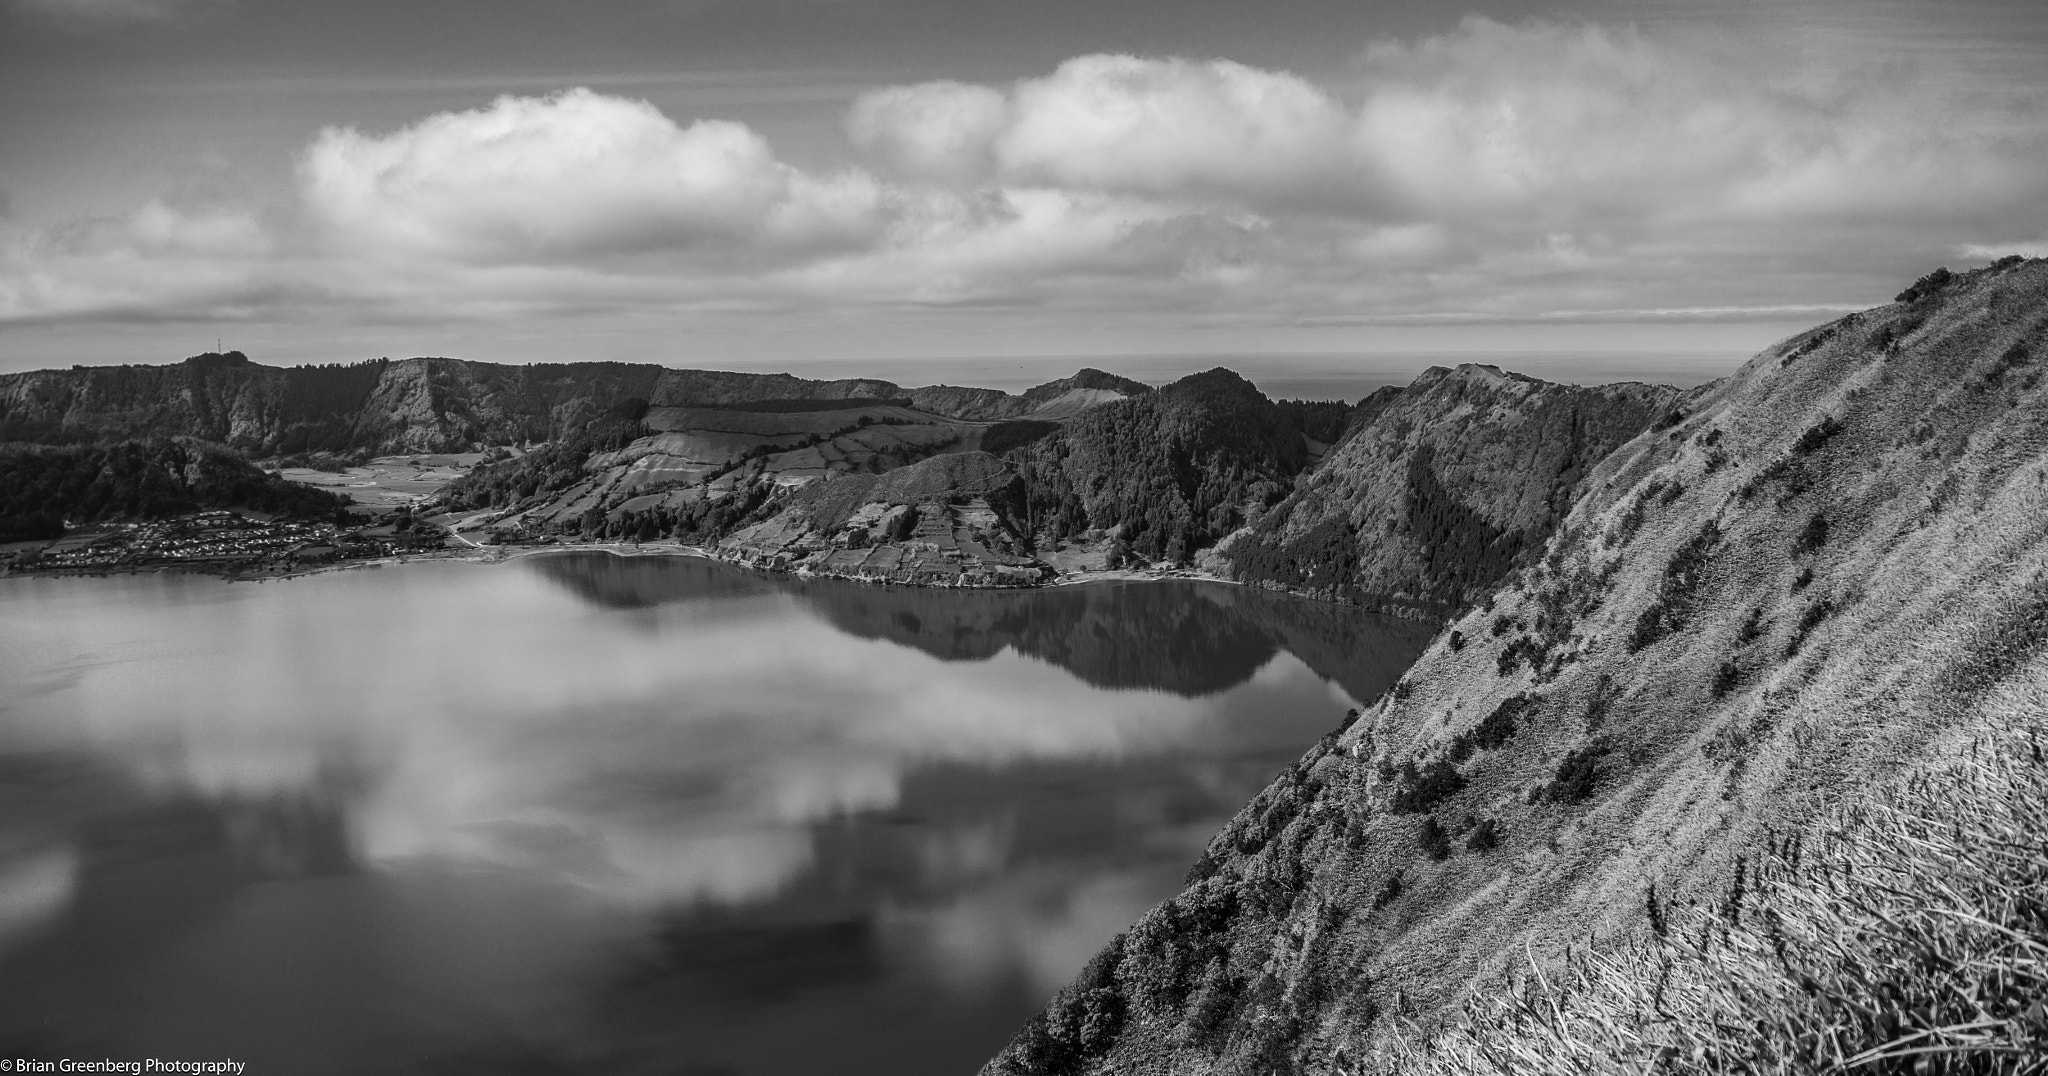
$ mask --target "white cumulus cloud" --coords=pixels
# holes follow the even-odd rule
[[[709,119],[681,127],[649,103],[577,89],[546,98],[501,97],[486,109],[436,115],[383,137],[343,128],[324,130],[305,153],[300,168],[305,208],[330,243],[342,248],[478,262],[545,261],[718,245],[804,246],[857,240],[873,228],[880,190],[864,176],[812,177],[781,162],[764,139],[743,124]]]
[[[68,228],[0,231],[0,320],[206,315],[223,310],[337,310],[427,320],[663,310],[772,312],[1019,308],[1269,324],[1388,320],[1664,319],[1675,309],[1780,318],[1786,305],[1882,301],[1905,275],[2048,229],[2048,102],[2040,91],[1913,63],[1867,69],[1754,42],[1669,37],[1597,24],[1469,20],[1443,35],[1365,46],[1348,71],[1318,78],[1222,60],[1104,54],[1075,57],[1040,75],[988,86],[945,80],[879,88],[847,103],[839,164],[795,166],[744,123],[669,116],[648,102],[577,89],[431,115],[394,130],[325,129],[302,152],[291,202],[272,211],[175,209],[166,203]]]

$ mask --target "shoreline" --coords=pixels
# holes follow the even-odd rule
[[[662,543],[594,542],[537,546],[466,546],[398,556],[389,556],[276,570],[236,570],[207,565],[152,564],[107,569],[30,571],[0,568],[0,578],[50,578],[179,573],[211,576],[232,583],[295,579],[336,572],[379,569],[387,566],[426,561],[495,565],[538,556],[600,552],[623,558],[652,557],[684,557],[705,560],[765,576],[840,581],[865,586],[934,590],[1023,591],[1115,583],[1180,581],[1235,586],[1406,621],[1440,624],[1445,615],[1404,603],[1362,604],[1224,577],[1196,568],[1147,568],[1081,569],[1062,572],[1043,582],[1025,586],[943,585],[898,582],[816,573],[806,569],[778,571],[724,557],[705,547]]]
[[[388,556],[281,569],[239,569],[217,565],[164,563],[92,569],[0,570],[0,578],[76,578],[173,573],[211,576],[231,583],[303,578],[324,574],[428,561],[486,564],[502,564],[532,557],[556,554],[600,552],[624,558],[651,557],[687,557],[705,560],[764,575],[809,579],[831,579],[871,586],[899,586],[925,590],[1030,590],[1113,582],[1178,580],[1244,586],[1249,584],[1197,569],[1126,568],[1062,572],[1039,584],[1024,586],[953,586],[890,582],[802,571],[777,571],[744,564],[701,546],[620,542],[595,542],[541,546],[469,546],[398,556]]]

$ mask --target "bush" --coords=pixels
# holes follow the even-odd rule
[[[1668,562],[1656,596],[1636,621],[1627,644],[1630,652],[1639,652],[1682,627],[1691,614],[1694,597],[1704,580],[1706,569],[1723,535],[1716,520],[1708,520],[1699,533],[1682,545]]]
[[[1466,846],[1468,850],[1482,853],[1493,849],[1498,846],[1499,827],[1495,819],[1489,818],[1480,822],[1467,837]]]
[[[1793,635],[1784,652],[1787,658],[1795,656],[1803,646],[1805,640],[1818,625],[1834,612],[1834,607],[1831,599],[1823,598],[1808,607],[1802,614]]]
[[[1810,455],[1822,448],[1827,442],[1842,431],[1844,424],[1835,416],[1829,416],[1805,431],[1790,449],[1795,456],[1803,456]]]
[[[1540,673],[1543,665],[1548,656],[1548,646],[1528,637],[1519,637],[1509,643],[1497,657],[1497,675],[1505,678],[1525,663]]]
[[[1622,693],[1610,673],[1601,673],[1593,686],[1586,708],[1585,721],[1588,731],[1597,730],[1605,721],[1608,714]]]
[[[1731,660],[1723,662],[1717,671],[1710,686],[1710,691],[1713,698],[1718,700],[1726,697],[1740,682],[1742,675],[1740,667]]]
[[[1652,604],[1644,609],[1635,622],[1626,644],[1628,650],[1633,654],[1653,645],[1666,634],[1667,608],[1661,600],[1653,600]]]
[[[1736,639],[1737,646],[1746,646],[1762,637],[1766,629],[1763,617],[1762,606],[1753,607],[1738,631]]]
[[[1816,551],[1827,543],[1830,533],[1830,521],[1824,512],[1816,511],[1808,520],[1795,544],[1794,553],[1800,555],[1806,554]]]
[[[1383,883],[1373,899],[1372,910],[1376,912],[1383,910],[1399,898],[1404,889],[1404,878],[1402,870],[1396,869]]]
[[[1953,274],[1945,267],[1940,267],[1919,279],[1896,296],[1894,302],[1912,303],[1939,290],[1953,279]]]
[[[1448,754],[1451,762],[1461,762],[1472,755],[1476,750],[1497,748],[1508,742],[1516,732],[1518,715],[1531,708],[1536,701],[1526,694],[1518,693],[1502,702],[1475,726],[1453,738]]]
[[[1399,814],[1424,813],[1464,789],[1467,783],[1463,775],[1449,762],[1439,759],[1420,769],[1411,761],[1404,764],[1400,772],[1400,784],[1390,802],[1390,811]]]
[[[1460,652],[1464,648],[1466,641],[1462,631],[1454,630],[1449,633],[1447,641],[1449,648],[1452,652]]]
[[[1449,837],[1435,817],[1426,817],[1418,830],[1418,842],[1423,852],[1431,861],[1443,861],[1451,855],[1452,850]]]
[[[1541,787],[1537,799],[1569,805],[1583,802],[1591,797],[1598,781],[1598,767],[1600,759],[1609,751],[1604,743],[1596,741],[1569,753],[1561,760],[1550,782]]]

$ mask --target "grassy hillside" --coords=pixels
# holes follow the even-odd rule
[[[1975,1049],[1945,1071],[2008,1071],[2041,1053],[2040,954],[2048,951],[2037,754],[2048,626],[2048,262],[2013,261],[1916,285],[1903,299],[1778,344],[1593,466],[1544,552],[1449,627],[1392,691],[1285,771],[1213,841],[1182,894],[1134,924],[991,1064],[990,1072],[1545,1071],[1816,1071],[1874,1049]]]

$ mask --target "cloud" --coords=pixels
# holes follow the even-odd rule
[[[1320,211],[1367,224],[1420,223],[1455,229],[1513,226],[1530,237],[1705,218],[1840,217],[1943,208],[1985,198],[2002,208],[2039,190],[2040,124],[2030,124],[2018,140],[1950,122],[1952,102],[1915,98],[1922,86],[1894,71],[1848,72],[1829,78],[1777,73],[1778,56],[1738,54],[1721,45],[1665,46],[1634,30],[1555,22],[1510,26],[1475,17],[1449,35],[1373,45],[1361,55],[1351,103],[1297,76],[1230,63],[1099,55],[1070,59],[1047,77],[1021,80],[1003,91],[944,82],[886,89],[857,100],[849,123],[855,142],[900,172],[924,178],[988,177],[992,183],[1223,201],[1247,211]]]
[[[961,183],[984,180],[993,170],[993,144],[1009,121],[1009,106],[1004,94],[992,88],[950,81],[938,81],[909,86],[890,87],[863,95],[852,104],[846,124],[852,143],[896,174],[914,179]]]
[[[644,101],[579,89],[436,114],[392,131],[322,130],[300,155],[293,203],[266,213],[149,207],[70,230],[0,232],[0,319],[91,318],[97,310],[176,317],[271,308],[286,319],[319,310],[416,320],[690,311],[791,315],[827,311],[1035,308],[1060,313],[1285,325],[1672,319],[1671,311],[1711,311],[1711,320],[1786,318],[1787,302],[1818,307],[1881,300],[1926,263],[2041,232],[2048,184],[2048,105],[2037,92],[1922,64],[1862,68],[1757,42],[1659,36],[1595,23],[1467,21],[1444,35],[1367,45],[1342,79],[1321,79],[1222,60],[1101,54],[1072,58],[1043,75],[987,86],[946,80],[880,88],[848,102],[840,163],[798,167],[749,126],[715,118],[677,120]]]
[[[40,231],[0,226],[0,321],[46,320],[77,316],[127,317],[142,316],[199,319],[243,316],[251,307],[267,302],[272,290],[260,278],[277,251],[271,232],[258,214],[238,207],[209,206],[181,207],[157,199],[121,215],[80,220]]]
[[[1317,183],[1337,161],[1326,148],[1343,134],[1344,114],[1333,98],[1298,77],[1220,60],[1146,59],[1125,55],[1092,55],[1069,60],[1048,76],[1020,81],[1004,95],[988,88],[941,82],[879,91],[855,102],[850,125],[855,141],[913,175],[931,178],[978,177],[992,170],[1008,184],[1163,194],[1203,191],[1286,191]]]
[[[650,104],[577,89],[546,98],[502,97],[483,110],[439,114],[387,136],[371,136],[346,128],[327,129],[308,148],[299,166],[306,212],[331,246],[377,255],[444,258],[461,262],[543,262],[708,247],[811,247],[858,241],[872,232],[880,191],[860,173],[816,178],[781,163],[765,140],[742,124],[711,119],[680,127]]]
[[[90,25],[97,24],[168,21],[193,11],[223,5],[227,0],[12,0],[16,8],[31,15],[65,23]]]

